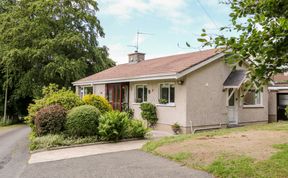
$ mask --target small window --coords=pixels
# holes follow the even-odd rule
[[[257,90],[249,90],[245,95],[243,99],[243,105],[261,105],[262,103],[261,98],[262,100],[262,93],[260,92],[255,91]]]
[[[91,86],[87,87],[81,87],[81,91],[80,95],[81,93],[81,98],[86,95],[91,94],[93,94],[93,87]]]
[[[175,101],[175,85],[173,84],[160,84],[160,99],[162,103],[162,104],[167,103],[174,103]]]
[[[138,103],[147,102],[147,86],[145,85],[137,85],[136,88],[136,97],[135,101],[136,100],[135,102]]]

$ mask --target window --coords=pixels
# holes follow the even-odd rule
[[[136,97],[135,101],[136,100],[135,102],[138,103],[147,102],[147,86],[145,85],[137,85],[136,88]]]
[[[163,102],[163,100],[167,102],[166,103],[174,103],[175,101],[175,85],[173,84],[160,84],[160,101],[161,99],[163,103],[160,104],[164,104],[165,102]]]
[[[258,92],[254,90],[249,90],[245,95],[243,99],[243,104],[244,106],[247,105],[245,106],[249,105],[247,106],[252,105],[261,105],[262,103],[262,93],[260,92]]]
[[[92,86],[88,86],[86,87],[81,87],[80,97],[82,98],[84,96],[89,94],[93,94],[93,87]]]

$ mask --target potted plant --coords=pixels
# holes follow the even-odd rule
[[[172,128],[172,129],[176,135],[180,133],[181,129],[180,125],[176,122],[176,123],[171,126]]]
[[[157,101],[161,104],[167,104],[168,102],[168,100],[166,99],[161,98]]]

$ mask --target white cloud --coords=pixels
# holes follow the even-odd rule
[[[123,46],[123,45],[119,43],[114,43],[116,44],[110,44],[109,47],[109,54],[110,58],[116,61],[118,63],[116,64],[120,64],[127,63],[128,61],[128,53],[130,53],[131,52],[129,48],[127,46]]]
[[[190,24],[193,22],[192,18],[187,15],[186,14],[184,9],[187,7],[186,0],[175,0],[171,1],[157,0],[120,0],[122,1],[116,0],[100,0],[101,8],[101,13],[114,16],[114,17],[119,18],[123,20],[128,20],[132,18],[137,14],[153,13],[158,16],[163,17],[170,21],[174,24]]]
[[[210,30],[217,30],[218,29],[220,25],[217,23],[216,25],[212,22],[210,21],[206,23],[205,22],[202,28]]]

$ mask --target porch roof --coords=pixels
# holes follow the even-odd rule
[[[224,82],[223,85],[224,88],[239,88],[244,81],[246,77],[246,71],[244,70],[236,70],[232,71]]]

